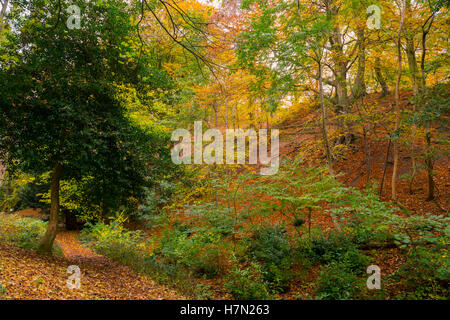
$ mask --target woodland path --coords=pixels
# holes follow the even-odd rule
[[[138,273],[126,266],[117,263],[82,246],[78,239],[80,233],[72,231],[62,231],[57,235],[57,240],[63,251],[65,257],[52,257],[39,254],[34,251],[26,250],[15,247],[7,243],[0,243],[0,282],[6,290],[2,298],[11,299],[70,299],[129,300],[176,300],[185,298],[167,287],[156,283],[151,279]],[[68,289],[67,280],[70,275],[67,271],[69,265],[77,265],[81,271],[81,289]]]

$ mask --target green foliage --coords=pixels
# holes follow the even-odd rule
[[[30,208],[41,208],[46,206],[39,202],[41,198],[38,194],[44,190],[47,191],[48,186],[40,180],[28,175],[22,173],[14,174],[14,175],[7,171],[0,186],[0,211],[8,211],[13,210],[15,211]]]
[[[208,277],[213,277],[222,274],[226,266],[226,248],[218,235],[211,232],[205,233],[195,233],[191,235],[192,231],[188,228],[179,228],[172,230],[166,230],[157,249],[155,250],[155,254],[160,255],[165,262],[171,264],[180,264],[188,269],[193,271],[196,275],[204,275]]]
[[[258,260],[263,262],[277,265],[281,263],[284,257],[288,256],[290,252],[290,246],[286,238],[286,232],[283,227],[278,225],[276,226],[263,226],[256,229],[250,240],[249,253],[255,257]]]
[[[400,294],[398,298],[405,299],[448,299],[450,278],[450,263],[448,246],[447,242],[447,247],[443,246],[434,249],[426,248],[420,248],[412,252],[407,261],[397,272],[393,277],[404,289],[404,293]]]
[[[98,203],[93,195],[94,193],[92,189],[95,184],[94,178],[91,176],[85,176],[78,180],[77,179],[63,180],[60,183],[60,209],[63,211],[69,211],[76,215],[80,219],[84,221],[94,221],[102,219],[101,213],[103,208]],[[49,187],[45,193],[39,194],[42,203],[50,207],[51,199]],[[48,182],[49,177],[47,177]]]
[[[264,227],[257,228],[251,237],[248,249],[248,254],[258,261],[263,263],[262,271],[264,280],[269,283],[274,291],[278,291],[285,292],[289,287],[289,281],[291,277],[290,266],[291,268],[291,248],[287,239],[286,231],[280,226],[262,226]]]
[[[168,181],[162,180],[150,190],[147,190],[146,200],[144,204],[139,207],[139,211],[140,211],[144,214],[150,214],[159,213],[160,209],[169,202],[169,200],[173,197],[176,187],[174,183]]]
[[[214,203],[203,203],[205,204],[193,205],[188,206],[184,212],[189,218],[190,216],[192,223],[196,226],[191,230],[198,232],[205,232],[213,234],[220,238],[230,235],[234,233],[238,233],[238,228],[237,224],[242,220],[238,217],[232,217],[230,210]]]
[[[123,227],[120,220],[115,220],[108,224],[103,223],[105,222],[100,222],[94,225],[87,223],[88,228],[84,229],[82,233],[81,241],[91,247],[97,252],[125,264],[132,264],[140,260],[140,256],[144,253],[146,249],[142,232],[138,231],[130,231]]]
[[[67,21],[69,13],[60,9],[58,3],[46,0],[14,1],[10,5],[15,9],[8,15],[15,29],[8,39],[8,45],[0,47],[0,55],[17,56],[21,58],[0,63],[0,81],[4,88],[0,97],[0,135],[6,138],[0,139],[0,155],[7,160],[11,172],[18,169],[31,174],[40,174],[51,171],[57,163],[63,166],[63,178],[73,186],[72,178],[81,183],[82,178],[91,177],[91,182],[84,186],[89,197],[89,202],[101,207],[102,212],[111,212],[127,204],[129,198],[140,199],[144,196],[144,186],[150,186],[173,167],[169,155],[169,133],[154,125],[143,125],[134,120],[129,109],[124,104],[124,97],[119,94],[118,83],[133,88],[139,93],[150,89],[152,79],[144,79],[149,71],[145,59],[139,59],[139,47],[134,45],[137,40],[133,21],[133,7],[120,0],[104,1],[72,1],[83,11],[83,21],[80,29],[69,30],[63,21]],[[144,98],[146,104],[149,100],[138,94],[136,98]]]
[[[346,266],[350,271],[359,274],[364,272],[368,264],[368,259],[365,255],[360,254],[356,245],[352,243],[350,238],[346,235],[341,233],[332,232],[327,236],[323,235],[317,238],[313,239],[311,247],[312,258],[322,262],[329,263],[336,262]]]
[[[250,300],[265,299],[269,297],[269,291],[264,281],[262,273],[262,269],[260,265],[256,263],[251,263],[249,266],[241,268],[235,263],[233,270],[227,275],[226,280],[225,286],[228,291],[232,294],[233,298],[240,300]]]
[[[349,269],[346,263],[333,261],[322,268],[318,279],[317,278],[316,297],[317,299],[328,300],[339,300],[356,299],[360,292],[363,282],[359,280],[357,276]]]
[[[322,58],[324,46],[332,28],[331,16],[321,10],[315,14],[314,19],[301,19],[297,12],[311,9],[305,7],[301,2],[290,2],[282,1],[270,3],[264,0],[256,1],[244,1],[242,7],[248,7],[251,3],[256,2],[260,11],[258,15],[252,16],[250,22],[251,27],[240,33],[236,55],[240,65],[246,68],[256,76],[256,82],[252,84],[252,88],[257,94],[265,97],[267,111],[274,112],[284,97],[290,94],[297,94],[296,84],[301,79],[308,77],[314,77],[318,74],[310,74],[316,70],[318,60]],[[264,61],[271,61],[277,64],[277,68],[273,68]]]
[[[49,206],[42,203],[42,197],[39,195],[44,192],[48,191],[50,187],[48,183],[44,183],[37,181],[29,183],[24,186],[18,190],[18,194],[19,200],[15,207],[15,210],[18,210],[32,208],[43,208],[48,210]]]
[[[413,97],[413,102],[420,106],[422,106],[417,114],[413,115],[409,120],[409,122],[414,122],[422,126],[424,126],[434,121],[442,122],[444,128],[447,127],[446,118],[450,110],[450,102],[448,98],[450,91],[450,84],[447,82],[437,84],[433,87]]]
[[[14,243],[18,246],[27,249],[37,249],[41,239],[46,229],[47,223],[33,218],[23,217],[13,214],[0,214],[0,239],[3,241],[10,241]],[[62,252],[59,246],[55,242],[53,249],[57,255],[62,255]]]

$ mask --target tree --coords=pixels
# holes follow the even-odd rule
[[[342,99],[338,104],[345,109],[348,101],[346,92],[347,88],[346,79],[342,79],[335,71],[336,81],[323,77],[325,66],[336,70],[327,63],[329,57],[335,58],[334,54],[342,48],[336,39],[338,31],[333,26],[334,19],[329,15],[330,8],[315,4],[304,5],[299,2],[293,3],[262,1],[256,1],[262,13],[254,15],[250,28],[241,34],[237,55],[241,65],[247,68],[258,78],[257,87],[261,95],[265,95],[275,109],[282,103],[287,96],[294,95],[300,91],[312,91],[319,102],[322,117],[321,128],[328,165],[331,173],[333,172],[332,165],[332,157],[326,127],[326,98],[324,84],[331,84],[341,88]],[[327,50],[326,46],[334,36],[333,49]],[[309,78],[316,82],[316,87],[306,84]],[[314,16],[302,15],[302,12],[312,12]],[[342,63],[339,68],[344,72]],[[336,85],[339,81],[343,86]],[[274,25],[280,26],[276,29]]]
[[[1,36],[4,26],[4,22],[3,20],[5,16],[7,8],[8,8],[9,0],[2,0],[4,1],[0,1],[0,34]]]
[[[427,77],[426,63],[427,47],[426,41],[436,16],[443,7],[449,7],[449,0],[437,0],[435,1],[427,1],[428,6],[430,13],[426,18],[421,27],[421,45],[422,49],[421,62],[421,92],[422,98],[427,95],[427,85],[426,81]],[[425,162],[427,170],[428,182],[428,189],[427,200],[433,200],[435,196],[434,193],[435,186],[433,176],[433,160],[431,142],[431,134],[430,125],[435,116],[432,116],[433,112],[427,111],[427,107],[422,105],[421,107],[426,110],[425,115],[426,120],[425,123],[425,128],[426,150]],[[419,103],[423,105],[423,100],[419,98]],[[430,104],[433,105],[432,101]]]
[[[401,38],[405,16],[406,6],[406,0],[399,0],[398,4],[399,10],[399,14],[400,20],[396,39],[397,59],[398,67],[395,91],[395,134],[399,135],[401,115],[400,112],[400,82],[402,75],[402,51]],[[397,201],[397,183],[399,160],[399,142],[394,140],[394,160],[392,178],[391,186],[392,190],[392,199]]]
[[[145,89],[152,84],[144,79],[151,73],[139,58],[139,50],[132,44],[136,42],[135,27],[130,18],[133,8],[122,1],[75,1],[83,13],[80,29],[68,29],[65,23],[70,15],[57,3],[47,0],[24,1],[11,1],[14,9],[9,19],[17,32],[8,35],[9,45],[1,48],[4,57],[6,53],[11,58],[0,61],[0,77],[3,88],[0,98],[0,153],[7,156],[9,167],[33,174],[40,174],[51,171],[51,207],[49,224],[40,245],[40,251],[50,252],[56,235],[59,212],[60,179],[80,178],[89,175],[95,177],[98,199],[106,212],[131,197],[141,199],[144,186],[151,184],[151,178],[157,176],[161,163],[168,163],[169,155],[166,135],[144,129],[133,122],[117,93],[116,84],[120,83]]]

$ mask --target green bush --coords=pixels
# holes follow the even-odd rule
[[[269,291],[264,281],[262,273],[262,269],[260,265],[256,263],[251,263],[248,267],[240,268],[236,265],[234,267],[232,271],[227,275],[226,280],[225,287],[231,294],[235,299],[242,300],[249,300],[266,299],[269,295]]]
[[[269,283],[270,288],[275,292],[287,292],[290,287],[289,282],[292,278],[292,273],[290,269],[290,257],[286,257],[288,258],[284,259],[281,265],[267,264],[263,265],[263,277],[265,281]]]
[[[230,214],[230,209],[219,206],[215,203],[205,203],[198,205],[191,205],[182,213],[190,217],[195,224],[203,227],[193,227],[193,231],[213,233],[219,236],[224,237],[229,235],[236,231],[235,227],[237,228],[241,219]]]
[[[157,227],[165,222],[166,218],[161,209],[170,201],[174,194],[176,187],[177,186],[173,184],[164,180],[158,182],[150,189],[146,189],[146,195],[144,203],[138,206],[138,210],[131,213],[130,214],[133,220],[137,221],[143,224],[150,229]]]
[[[450,260],[448,256],[448,249],[444,248],[437,249],[429,248],[420,248],[413,251],[405,264],[400,267],[398,271],[393,277],[394,280],[397,280],[406,292],[399,297],[405,299],[448,299],[449,290],[448,290],[450,279]]]
[[[326,300],[339,300],[356,299],[360,293],[363,284],[353,272],[348,267],[345,263],[334,261],[322,267],[320,272],[315,293],[317,299]]]
[[[278,226],[265,226],[257,228],[254,233],[249,244],[248,251],[249,255],[263,264],[263,274],[264,280],[268,282],[273,290],[279,292],[285,292],[289,287],[289,281],[292,276],[290,271],[291,265],[291,247],[287,239],[287,233],[281,226],[277,225]]]
[[[290,255],[290,246],[287,239],[286,232],[283,228],[277,225],[278,226],[263,226],[256,229],[253,234],[250,240],[249,253],[255,258],[260,261],[270,264],[278,265],[281,264],[285,257]]]
[[[348,217],[348,222],[346,226],[345,226],[348,232],[352,242],[359,246],[374,244],[378,244],[389,243],[394,241],[394,235],[389,232],[388,224],[383,224],[378,222],[374,223],[368,216],[360,215],[355,215]]]
[[[0,211],[17,211],[30,208],[41,208],[48,212],[49,207],[46,203],[41,202],[42,198],[41,194],[47,192],[50,187],[49,183],[41,176],[36,178],[22,173],[18,173],[14,175],[10,176],[7,171],[0,185]]]
[[[88,223],[88,228],[82,231],[81,241],[92,248],[97,252],[121,263],[132,265],[138,265],[142,259],[143,254],[145,254],[147,248],[144,241],[144,237],[142,231],[130,231],[123,227],[120,222],[114,221],[109,224],[105,224],[104,222],[100,222],[94,225]]]
[[[332,232],[328,236],[322,235],[312,240],[311,248],[312,258],[318,261],[326,263],[333,262],[339,262],[346,265],[351,271],[360,274],[364,273],[369,261],[367,257],[359,253],[358,249],[348,236],[342,233]]]
[[[181,228],[166,231],[161,239],[159,246],[154,252],[160,255],[165,262],[173,264],[180,264],[192,271],[197,275],[204,275],[208,277],[213,277],[225,272],[227,248],[224,243],[220,241],[220,237],[211,232],[207,233],[199,233],[191,234],[191,229]]]

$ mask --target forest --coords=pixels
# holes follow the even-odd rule
[[[0,300],[449,300],[450,271],[450,147],[449,0],[0,0]]]

